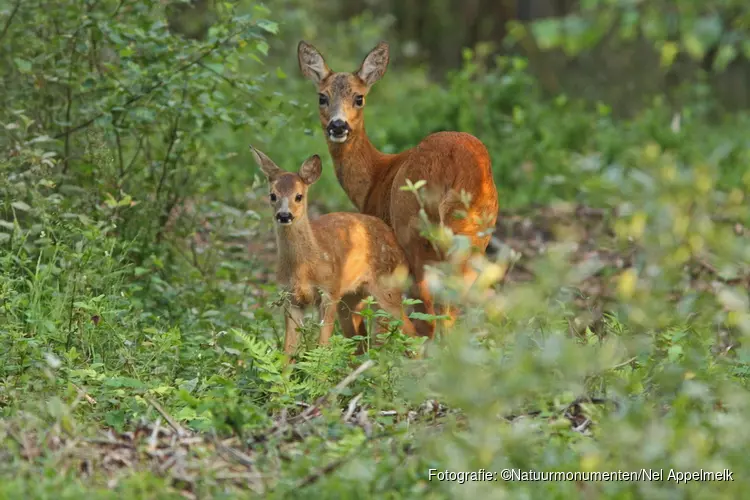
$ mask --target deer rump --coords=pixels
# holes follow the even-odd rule
[[[420,193],[426,214],[431,223],[445,225],[455,234],[468,237],[472,246],[476,251],[485,252],[491,236],[487,230],[492,228],[496,222],[498,210],[497,192],[494,183],[489,155],[483,144],[472,135],[459,132],[439,132],[429,136],[414,148],[396,156],[382,181],[376,181],[373,191],[362,212],[380,216],[393,227],[399,243],[404,250],[411,264],[426,263],[443,260],[444,256],[438,255],[431,243],[421,235],[420,202],[413,192],[401,190],[410,180],[413,184],[423,179],[427,183]],[[463,193],[468,195],[468,208],[464,203]],[[421,271],[413,267],[413,272]]]

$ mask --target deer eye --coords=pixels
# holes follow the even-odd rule
[[[272,193],[271,192],[270,197],[271,202],[275,202],[277,201],[277,197],[276,194]]]
[[[327,105],[329,101],[328,96],[327,96],[324,94],[319,94],[319,105],[321,106],[325,106]]]
[[[354,99],[354,102],[355,106],[360,107],[362,107],[364,104],[364,96],[360,95],[356,95]]]
[[[295,197],[295,201],[297,202],[301,202],[303,198],[303,195],[301,194],[297,194]]]

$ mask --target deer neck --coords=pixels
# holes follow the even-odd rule
[[[276,224],[276,230],[278,261],[279,269],[285,272],[297,268],[299,264],[307,259],[312,255],[316,255],[317,242],[314,236],[310,222],[306,214],[293,224],[286,226]]]
[[[352,134],[349,140],[344,143],[337,143],[327,140],[329,151],[332,157],[336,174],[339,182],[349,198],[359,211],[363,211],[379,170],[385,166],[392,155],[381,153],[370,141],[363,127],[361,130]]]

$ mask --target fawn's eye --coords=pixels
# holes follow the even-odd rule
[[[272,193],[271,192],[270,197],[271,202],[275,202],[277,201],[277,197],[276,194]]]
[[[364,96],[360,95],[356,95],[354,99],[354,102],[355,106],[360,107],[362,107],[364,104]]]
[[[321,106],[325,106],[327,105],[329,101],[328,96],[327,96],[324,94],[319,94],[319,105]]]
[[[301,194],[297,194],[295,197],[295,201],[297,202],[301,202],[303,198],[303,195]]]

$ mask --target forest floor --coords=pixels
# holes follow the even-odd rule
[[[314,401],[299,401],[271,416],[269,427],[250,436],[221,438],[214,434],[199,433],[186,429],[154,400],[147,399],[159,416],[153,421],[142,420],[122,433],[108,427],[75,433],[59,424],[50,428],[34,425],[31,416],[0,422],[0,440],[13,442],[15,447],[0,449],[0,463],[31,479],[42,470],[59,472],[63,476],[71,475],[80,479],[97,478],[96,482],[109,491],[138,472],[167,480],[172,492],[184,498],[199,498],[202,486],[208,483],[226,490],[248,490],[263,496],[274,489],[260,471],[259,464],[269,461],[267,447],[271,442],[278,451],[276,460],[291,460],[293,448],[316,433],[315,421],[330,410],[339,394],[373,363],[369,360],[345,377],[326,395]],[[587,328],[594,330],[614,300],[613,277],[633,263],[639,250],[633,245],[623,247],[615,242],[612,224],[615,214],[586,206],[535,207],[500,215],[491,254],[499,251],[498,241],[521,255],[505,276],[503,283],[518,283],[536,279],[535,271],[530,262],[554,244],[564,242],[571,243],[570,259],[573,264],[584,264],[585,272],[576,295],[578,316],[570,320],[571,331],[580,334]],[[450,411],[437,401],[430,401],[406,411],[380,410],[374,416],[354,397],[342,402],[338,410],[343,425],[361,427],[368,439],[377,439],[384,422],[421,422],[434,426]],[[248,254],[259,264],[252,280],[260,282],[272,280],[276,244],[270,230],[263,230],[245,242]],[[750,285],[750,275],[724,279],[708,261],[690,263],[691,288],[710,287],[715,280]],[[348,459],[343,458],[311,470],[297,482],[296,488],[305,487],[336,471]],[[585,433],[587,423],[577,401],[561,409],[561,414],[571,422],[571,428]],[[76,404],[96,406],[97,400],[79,387]],[[204,224],[203,244],[211,245],[211,226]],[[748,236],[748,229],[736,224],[734,232]]]

